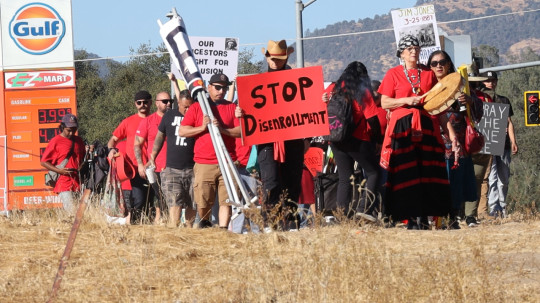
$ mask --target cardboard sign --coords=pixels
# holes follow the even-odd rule
[[[418,40],[422,49],[419,58],[421,63],[426,64],[430,54],[434,51],[441,49],[437,24],[435,13],[435,9],[433,5],[427,5],[410,8],[400,9],[391,11],[392,18],[397,46],[401,38],[405,35],[414,35]]]
[[[310,147],[306,153],[304,155],[304,163],[305,165],[308,169],[313,177],[317,176],[317,172],[322,172],[323,164],[324,152],[321,148],[317,147]]]
[[[239,50],[238,52],[239,39],[230,37],[205,37],[189,36],[190,44],[192,48],[192,52],[199,70],[204,81],[208,82],[212,75],[222,73],[228,76],[231,82],[236,78],[238,66],[238,60]],[[178,79],[182,79],[182,75],[172,63],[171,70]]]
[[[485,136],[485,143],[484,148],[479,152],[482,154],[488,154],[500,156],[503,155],[506,136],[506,130],[508,121],[508,117],[510,105],[508,104],[485,102],[483,105],[483,116],[480,122],[476,126],[481,133]]]
[[[323,91],[323,75],[321,66],[286,70],[277,72],[272,72],[255,75],[238,77],[237,82],[239,106],[244,110],[244,116],[241,120],[243,144],[250,145],[325,135],[329,134],[326,105],[321,98]]]

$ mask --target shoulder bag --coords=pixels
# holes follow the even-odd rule
[[[57,181],[59,176],[57,172],[49,170],[46,174],[45,177],[45,185],[52,187],[55,187]],[[55,167],[60,168],[64,168],[67,164],[69,160],[73,153],[74,147],[74,140],[71,140],[72,142],[71,148],[65,159],[58,165]]]

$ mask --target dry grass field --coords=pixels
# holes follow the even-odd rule
[[[540,302],[540,220],[532,215],[514,214],[508,219],[483,223],[480,227],[455,230],[408,231],[402,227],[388,228],[348,224],[258,235],[237,235],[215,228],[202,230],[149,225],[129,226],[107,225],[97,210],[90,207],[85,214],[58,295],[57,302],[428,302]],[[50,210],[20,213],[0,218],[0,302],[47,302],[72,223],[68,217]]]

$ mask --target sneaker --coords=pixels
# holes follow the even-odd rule
[[[477,227],[478,225],[478,223],[475,217],[469,216],[468,215],[465,219],[466,223],[468,227]]]
[[[208,228],[212,227],[212,223],[208,220],[207,220],[204,219],[199,221],[198,225],[200,229]]]
[[[373,216],[365,213],[359,212],[357,212],[356,215],[357,218],[360,218],[366,220],[370,222],[377,222],[377,219]]]
[[[418,230],[420,229],[416,221],[416,220],[409,219],[407,223],[407,230]]]
[[[447,229],[450,230],[457,230],[461,229],[460,225],[458,220],[456,220],[452,221],[448,226]]]

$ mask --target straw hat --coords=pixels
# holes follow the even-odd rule
[[[266,50],[263,46],[262,51],[262,53],[267,57],[279,59],[287,59],[290,54],[294,52],[294,48],[290,46],[288,48],[285,40],[277,41],[269,40],[267,45],[267,49]]]
[[[471,64],[465,64],[466,68],[467,68],[468,80],[468,81],[473,82],[482,82],[488,80],[488,77],[482,77],[479,75],[479,71],[475,64],[473,63]]]

